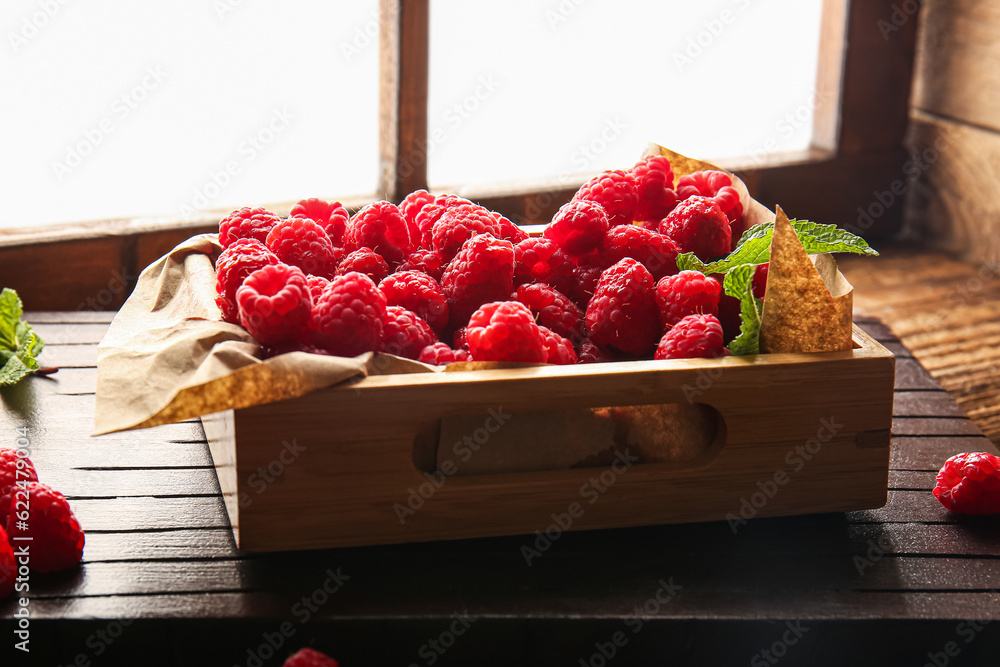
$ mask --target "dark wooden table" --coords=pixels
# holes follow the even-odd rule
[[[37,377],[1,392],[0,445],[13,445],[19,428],[26,428],[41,480],[66,493],[87,534],[84,563],[70,572],[30,575],[30,656],[13,651],[16,601],[0,601],[0,665],[279,665],[290,652],[309,645],[329,653],[345,665],[501,665],[752,664],[995,665],[1000,663],[1000,623],[986,624],[1000,618],[1000,516],[967,519],[947,513],[930,494],[936,471],[947,457],[961,451],[997,450],[885,326],[871,319],[859,323],[898,355],[888,505],[878,510],[753,520],[735,533],[723,522],[565,534],[528,568],[520,552],[525,537],[260,555],[236,551],[201,424],[192,422],[92,438],[96,350],[111,313],[33,313],[28,318],[48,343],[42,361],[61,368],[52,378]]]

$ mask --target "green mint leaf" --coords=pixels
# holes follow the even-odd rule
[[[759,354],[759,347],[758,342],[763,302],[754,297],[752,281],[757,267],[752,264],[745,264],[730,269],[726,274],[724,281],[724,289],[727,295],[740,299],[741,307],[741,334],[729,344],[729,351],[735,356],[752,355]]]
[[[12,350],[17,347],[16,329],[22,315],[22,306],[21,301],[15,291],[9,288],[4,288],[0,294],[0,348]]]
[[[30,373],[33,369],[26,366],[18,356],[12,354],[2,368],[0,368],[0,386],[11,385],[16,383]]]
[[[869,255],[878,255],[877,251],[873,249],[861,238],[835,225],[824,225],[808,221],[792,220],[790,222],[808,254],[833,253],[842,252]]]

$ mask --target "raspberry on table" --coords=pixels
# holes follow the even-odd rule
[[[438,340],[430,325],[415,313],[399,306],[387,306],[386,311],[386,317],[381,345],[377,349],[381,352],[411,359],[417,359],[424,348]]]
[[[266,239],[272,227],[281,220],[277,215],[261,207],[243,207],[232,212],[220,221],[219,241],[223,248],[228,248],[237,238],[254,238],[262,243],[266,243]]]
[[[495,235],[503,240],[507,240],[516,245],[522,241],[529,238],[528,233],[510,220],[497,212],[492,212],[495,219]]]
[[[332,278],[328,287],[313,305],[310,327],[315,343],[337,356],[353,357],[363,353],[376,350],[381,342],[386,318],[386,298],[368,276],[356,271]]]
[[[309,275],[307,278],[307,284],[313,303],[330,284],[330,280],[320,276]]]
[[[573,269],[573,280],[567,294],[581,310],[585,311],[594,294],[598,282],[606,267],[596,264],[589,263],[585,264],[581,263]]]
[[[738,192],[732,186],[733,182],[731,177],[726,173],[718,170],[706,170],[691,173],[678,180],[676,190],[677,196],[682,200],[695,196],[714,198],[731,223],[739,219],[743,213],[743,209]]]
[[[547,352],[542,334],[531,313],[523,304],[515,301],[501,301],[484,305],[472,314],[467,330],[467,335],[472,361],[498,361],[544,363],[547,357]]]
[[[290,209],[289,218],[299,217],[311,219],[320,225],[327,233],[333,245],[337,247],[341,247],[346,224],[350,217],[346,208],[339,202],[335,201],[331,202],[317,198],[312,198],[299,201]]]
[[[681,252],[692,252],[702,261],[707,262],[730,252],[732,239],[729,221],[714,199],[700,196],[692,196],[678,204],[674,209],[660,224],[658,231],[673,240]]]
[[[468,351],[463,349],[452,349],[446,343],[440,342],[436,342],[424,348],[419,354],[418,361],[433,365],[445,365],[456,362],[470,361],[471,357]]]
[[[945,463],[937,475],[933,495],[949,511],[962,514],[981,515],[1000,513],[1000,457],[984,452],[966,453],[951,456]]]
[[[446,263],[441,254],[435,250],[417,249],[410,254],[397,268],[398,272],[413,270],[422,272],[433,278],[436,281],[440,282]]]
[[[287,658],[282,667],[339,667],[339,663],[335,660],[322,653],[309,648],[304,648]]]
[[[429,275],[416,271],[400,271],[383,279],[379,284],[380,291],[385,295],[388,306],[400,306],[415,313],[422,318],[437,332],[442,332],[449,323],[449,311],[447,300],[438,283]]]
[[[678,253],[678,247],[672,240],[656,231],[633,225],[624,225],[609,229],[603,240],[602,263],[606,266],[610,266],[627,257],[637,260],[649,270],[655,280],[677,272],[676,260]]]
[[[611,225],[610,216],[601,204],[593,201],[574,199],[560,208],[543,232],[543,237],[552,241],[570,255],[577,257],[582,257],[598,249],[608,229]]]
[[[697,314],[705,314],[718,315],[718,309],[722,288],[718,281],[698,271],[686,270],[675,275],[665,277],[658,282],[656,288],[656,300],[659,307],[661,324],[668,327],[672,326],[688,315]]]
[[[515,255],[514,282],[515,286],[536,282],[548,283],[562,291],[569,291],[574,284],[573,272],[576,265],[572,257],[566,253],[552,240],[544,237],[536,237],[523,240],[514,247]]]
[[[444,193],[436,196],[433,201],[423,206],[416,214],[415,221],[420,232],[419,247],[426,249],[432,249],[431,232],[434,224],[438,221],[445,211],[456,206],[473,204],[473,202],[457,195]],[[414,247],[418,245],[415,240]]]
[[[658,360],[665,359],[696,358],[715,358],[729,355],[724,343],[722,327],[719,321],[713,314],[694,314],[684,317],[664,334],[657,347],[654,358]]]
[[[463,326],[456,329],[453,335],[453,347],[458,350],[463,350],[468,351],[469,349],[467,338],[467,327]]]
[[[448,301],[451,325],[455,327],[466,325],[471,314],[484,304],[508,299],[513,289],[514,247],[509,241],[497,239],[488,234],[481,234],[468,239],[445,270],[441,283],[442,290]]]
[[[527,306],[536,317],[538,324],[545,327],[575,343],[581,341],[585,335],[585,324],[583,312],[566,296],[554,288],[546,284],[537,283],[533,284],[521,285],[517,290],[517,300]]]
[[[653,228],[671,211],[678,201],[678,196],[673,189],[674,175],[668,157],[660,155],[652,155],[635,164],[631,172],[635,178],[638,198],[633,221],[644,224],[651,223]]]
[[[222,252],[216,262],[216,303],[222,312],[224,321],[239,325],[239,315],[236,300],[236,292],[248,275],[265,266],[279,263],[278,258],[262,242],[248,237],[247,239],[238,239]]]
[[[237,292],[236,298],[239,307],[240,321],[250,334],[264,345],[299,339],[307,328],[310,318],[312,306],[312,298],[305,274],[297,267],[284,264],[264,266],[248,276]]]
[[[632,173],[622,170],[609,170],[595,177],[583,185],[574,195],[572,199],[591,201],[601,205],[605,209],[610,226],[632,224],[638,203],[638,193],[636,180]]]
[[[313,220],[306,218],[290,218],[281,221],[273,227],[267,237],[266,244],[281,262],[299,267],[307,274],[331,277],[335,274],[338,261],[338,251],[323,228]]]
[[[17,564],[16,564],[12,546],[10,542],[6,531],[4,527],[0,525],[0,600],[12,594],[15,589],[15,583],[17,576]]]
[[[578,353],[578,363],[582,364],[589,363],[602,363],[615,361],[614,356],[610,350],[593,342],[590,338],[585,338],[580,345]]]
[[[0,496],[5,494],[20,481],[38,481],[37,471],[29,457],[17,455],[17,450],[9,448],[0,448]],[[6,517],[0,517],[0,524],[4,524]]]
[[[447,261],[455,256],[466,240],[478,234],[490,233],[495,237],[499,237],[495,226],[496,220],[491,212],[484,207],[474,204],[460,204],[446,209],[431,228],[431,236],[433,248]]]
[[[420,245],[421,237],[420,229],[417,219],[417,215],[424,206],[433,202],[436,197],[423,189],[418,189],[405,196],[400,203],[399,208],[407,224],[409,231],[411,247],[415,248]]]
[[[62,494],[39,482],[30,482],[21,487],[15,487],[5,497],[10,499],[11,507],[7,522],[7,533],[12,543],[18,538],[31,538],[30,569],[40,572],[51,572],[73,567],[82,559],[85,536],[69,504]],[[18,503],[26,499],[28,521],[18,519]]]
[[[370,248],[383,257],[391,268],[397,267],[416,246],[415,240],[411,239],[409,227],[398,207],[387,201],[378,201],[363,208],[348,221],[344,234],[344,247],[348,252],[364,247]]]
[[[603,272],[586,311],[587,329],[593,342],[636,355],[646,354],[653,349],[662,332],[655,297],[655,288],[652,275],[642,264],[631,258],[625,258]]]
[[[377,283],[390,274],[389,264],[380,255],[370,248],[362,247],[348,254],[338,265],[337,273],[341,275],[354,271],[368,275],[373,281]]]
[[[756,267],[752,282],[752,288],[754,297],[760,300],[765,299],[766,291],[767,278],[769,270],[769,263],[764,263]]]
[[[558,365],[569,365],[577,363],[577,356],[571,341],[549,329],[544,326],[538,326],[539,330],[542,336],[546,353],[546,363]]]

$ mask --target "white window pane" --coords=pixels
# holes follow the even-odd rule
[[[576,175],[632,165],[648,142],[653,141],[690,155],[707,159],[764,154],[806,148],[810,143],[816,79],[821,0],[711,0],[703,2],[616,0],[515,0],[487,3],[433,0],[431,20],[429,135],[429,182],[436,187],[516,181],[571,180]]]
[[[185,217],[206,209],[291,200],[312,196],[344,196],[374,193],[377,175],[378,75],[377,0],[326,3],[292,0],[279,3],[244,0],[177,0],[157,3],[110,0],[71,3],[6,0],[0,10],[0,25],[5,26],[0,52],[0,89],[6,91],[6,103],[0,106],[0,180],[0,226],[6,227],[136,215]]]

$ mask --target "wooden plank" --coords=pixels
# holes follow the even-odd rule
[[[969,123],[1000,131],[1000,121],[994,111],[1000,106],[997,73],[1000,69],[1000,8],[994,3],[971,0],[923,0],[922,28],[918,38],[912,103],[916,108]]]
[[[34,331],[45,341],[46,345],[99,344],[109,327],[104,323],[81,323],[68,324],[62,323],[56,324],[40,323],[33,325]]]
[[[174,442],[164,439],[137,438],[134,434],[122,434],[131,437],[100,436],[91,440],[72,437],[57,440],[51,437],[46,438],[43,446],[33,445],[31,457],[37,470],[47,472],[59,468],[88,468],[92,469],[111,468],[133,469],[148,468],[195,468],[213,466],[206,442],[190,441]]]
[[[861,524],[851,525],[848,530],[854,554],[871,559],[879,556],[904,554],[917,555],[944,555],[967,554],[996,557],[1000,556],[1000,534],[984,526],[978,530],[972,525],[956,524],[928,524],[906,523],[902,524]]]
[[[231,530],[219,528],[199,529],[158,530],[133,532],[87,532],[84,556],[84,563],[130,560],[143,560],[225,558],[235,557],[237,553]]]
[[[167,498],[141,497],[142,498],[78,499],[72,503],[73,510],[85,531],[112,531],[161,530],[171,528],[230,528],[221,497]]]
[[[896,359],[895,385],[896,391],[903,390],[913,391],[926,390],[942,390],[941,385],[915,359]]]
[[[924,491],[888,491],[888,502],[883,508],[856,511],[847,513],[847,520],[852,523],[894,523],[905,522],[950,523],[960,522],[963,518],[947,511],[931,494]]]
[[[893,412],[894,417],[946,417],[967,418],[964,412],[947,392],[942,391],[896,391],[894,395]]]
[[[61,368],[95,368],[97,363],[97,344],[82,344],[80,345],[46,345],[38,361],[44,366],[55,366]]]
[[[48,466],[45,473],[45,481],[70,499],[93,498],[192,496],[202,494],[221,494],[214,468],[148,468],[140,470],[130,469],[103,469],[59,468]]]
[[[963,437],[959,438],[944,436],[929,437],[925,436],[909,437],[894,436],[892,440],[890,465],[892,469],[926,470],[936,472],[944,463],[950,457],[963,452],[976,451],[984,451],[1000,456],[1000,452],[987,437]]]
[[[928,417],[917,417],[913,418],[901,417],[893,417],[893,435],[947,436],[970,436],[977,437],[982,435],[981,430],[969,418],[956,418],[944,417],[940,418]]]
[[[41,324],[110,323],[117,311],[108,310],[49,311],[30,310],[23,315],[27,322],[34,324]]]
[[[380,76],[379,145],[380,163],[378,192],[388,199],[398,201],[411,191],[427,187],[427,120],[429,33],[429,2],[425,0],[380,0]]]

